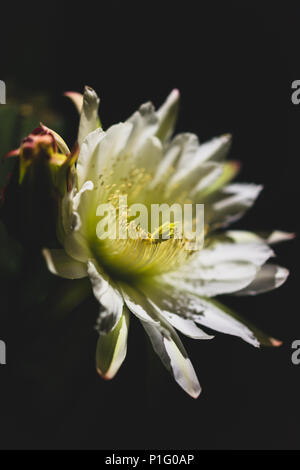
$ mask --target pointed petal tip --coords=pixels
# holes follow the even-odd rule
[[[286,232],[278,230],[276,230],[270,234],[266,241],[267,241],[268,244],[276,244],[280,242],[288,241],[292,240],[296,238],[297,234],[292,232]]]
[[[219,137],[225,141],[230,142],[232,139],[232,134],[230,133],[225,133],[223,134]]]
[[[196,400],[197,399],[198,399],[202,392],[201,386],[199,389],[194,391],[188,394],[192,397],[192,398]]]
[[[84,90],[84,96],[87,97],[94,98],[98,100],[99,102],[99,98],[95,90],[91,87],[87,85],[85,85]]]
[[[283,342],[279,340],[272,338],[270,338],[270,341],[273,347],[279,347],[283,345]]]
[[[103,373],[99,368],[95,369],[97,370],[98,375],[100,375],[100,376],[103,380],[108,381],[112,380],[114,377],[114,375],[111,375],[107,373]]]
[[[172,96],[176,99],[177,97],[177,100],[180,96],[180,92],[178,88],[174,88],[171,93],[171,97]]]
[[[63,93],[63,96],[69,97],[80,96],[82,95],[78,92],[71,91],[67,91]]]
[[[18,156],[20,154],[20,150],[19,148],[14,150],[13,150],[7,153],[2,157],[3,159],[3,160],[13,157]]]

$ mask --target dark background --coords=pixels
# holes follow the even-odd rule
[[[173,87],[178,87],[182,94],[181,110],[177,130],[196,132],[202,140],[230,131],[234,137],[231,157],[243,163],[240,181],[263,183],[265,188],[256,205],[236,227],[262,230],[275,228],[299,233],[299,202],[300,108],[291,103],[291,82],[300,78],[298,7],[286,3],[279,9],[270,3],[263,6],[249,2],[204,3],[187,0],[183,2],[105,2],[100,0],[96,3],[28,2],[9,7],[1,19],[1,45],[0,78],[6,81],[8,101],[48,92],[53,107],[68,116],[67,139],[75,139],[76,115],[71,104],[61,97],[64,90],[81,91],[85,84],[95,87],[101,97],[100,113],[104,127],[125,119],[142,103],[150,99],[158,106]],[[285,341],[282,348],[257,350],[233,337],[219,335],[211,342],[184,341],[203,387],[203,393],[197,401],[186,396],[150,352],[142,329],[135,319],[131,322],[127,359],[113,382],[104,382],[95,374],[94,359],[97,335],[93,328],[97,315],[97,304],[92,300],[87,301],[66,318],[61,318],[49,329],[42,317],[25,320],[16,315],[13,298],[1,299],[3,315],[0,321],[0,338],[7,341],[7,366],[0,366],[0,448],[125,449],[299,449],[300,393],[300,368],[291,363],[291,342],[300,338],[300,318],[298,302],[299,242],[295,240],[277,247],[278,263],[292,270],[288,282],[277,291],[253,298],[237,299],[227,297],[224,301],[275,337]]]

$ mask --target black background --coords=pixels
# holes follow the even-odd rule
[[[76,117],[72,107],[62,96],[64,90],[81,91],[85,84],[95,87],[101,97],[101,118],[105,127],[126,118],[142,103],[150,99],[158,106],[173,87],[179,88],[182,98],[180,115],[177,130],[196,132],[202,141],[225,132],[233,133],[232,158],[242,161],[241,181],[263,183],[265,188],[256,205],[236,227],[252,229],[280,229],[299,233],[299,202],[300,108],[291,103],[291,82],[300,78],[300,61],[298,52],[300,8],[291,4],[279,9],[271,3],[235,2],[204,3],[187,0],[183,2],[100,1],[95,3],[31,2],[9,6],[1,15],[1,43],[0,78],[6,81],[8,102],[11,88],[17,93],[49,92],[54,105],[70,118],[70,139],[75,137]],[[278,262],[292,271],[288,282],[277,291],[253,298],[238,300],[228,297],[224,301],[284,343],[282,348],[257,350],[235,338],[219,335],[211,342],[184,341],[204,390],[197,402],[185,395],[149,351],[142,329],[137,321],[132,320],[127,359],[113,382],[103,382],[95,373],[94,356],[97,336],[93,329],[97,313],[97,305],[91,300],[66,319],[60,320],[52,332],[45,332],[33,343],[31,339],[30,324],[21,333],[12,306],[9,321],[1,325],[0,338],[7,341],[8,366],[0,366],[0,448],[153,449],[299,449],[300,393],[300,368],[291,363],[291,341],[300,338],[300,315],[298,302],[299,242],[295,240],[277,248]],[[17,347],[21,336],[26,347]]]

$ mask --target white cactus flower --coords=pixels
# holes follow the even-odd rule
[[[196,374],[176,331],[195,339],[212,339],[199,325],[219,332],[237,336],[256,347],[261,344],[277,346],[279,342],[262,334],[235,315],[213,298],[222,294],[253,295],[271,290],[283,284],[289,274],[286,269],[266,262],[275,255],[267,242],[276,242],[292,237],[288,234],[276,232],[267,239],[250,232],[226,230],[227,225],[239,219],[253,204],[263,188],[254,184],[230,184],[240,168],[237,162],[227,162],[226,157],[230,147],[231,137],[227,134],[200,145],[196,134],[184,133],[172,137],[178,109],[179,93],[175,89],[157,112],[150,103],[146,103],[125,122],[114,125],[106,131],[99,127],[98,112],[99,99],[92,89],[86,88],[84,96],[68,94],[73,98],[81,112],[78,140],[80,149],[71,191],[64,197],[61,209],[60,237],[63,250],[43,250],[50,272],[65,278],[76,279],[89,276],[94,294],[100,304],[99,335],[97,350],[97,370],[104,378],[112,379],[125,359],[130,314],[135,315],[141,322],[152,343],[154,349],[180,386],[192,397],[197,398],[201,390]],[[135,239],[103,239],[99,238],[99,205],[116,202],[120,195],[127,196],[128,204],[143,203],[147,208],[154,204],[205,204],[205,241],[202,249],[193,251],[186,249],[186,241],[174,238],[153,240],[153,232],[141,229],[141,236]],[[162,232],[166,229],[161,226],[156,228]]]

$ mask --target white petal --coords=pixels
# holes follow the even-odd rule
[[[255,242],[255,241],[260,242],[265,241],[267,244],[272,245],[285,241],[289,241],[295,238],[296,234],[276,230],[271,232],[259,232],[257,233],[245,231],[231,230],[225,232],[225,235],[235,241],[240,243]]]
[[[144,322],[150,323],[158,325],[158,321],[157,318],[151,315],[152,309],[147,309],[148,305],[144,296],[139,293],[139,292],[128,285],[124,283],[119,283],[124,300],[129,310],[134,314],[141,320]]]
[[[170,137],[173,131],[173,130],[177,116],[178,108],[179,94],[178,90],[173,90],[165,102],[157,112],[151,102],[147,102],[140,107],[138,111],[133,114],[127,121],[133,125],[133,131],[129,142],[128,149],[129,153],[134,153],[139,150],[147,138],[157,136],[162,141],[164,141]]]
[[[99,152],[100,144],[106,135],[106,134],[100,127],[93,132],[91,132],[83,142],[81,146],[76,168],[77,169],[78,183],[78,188],[80,189],[84,183],[88,180],[96,181],[96,169],[99,164],[98,160],[99,158]]]
[[[165,310],[161,310],[161,313],[174,328],[186,336],[195,339],[199,339],[204,340],[213,339],[213,336],[207,334],[197,326],[193,320],[188,318],[185,318]]]
[[[199,142],[198,138],[195,134],[189,133],[183,133],[175,136],[170,145],[170,149],[175,147],[179,148],[180,152],[176,166],[177,170],[187,169],[195,166],[196,162],[195,161],[195,157],[197,152],[199,148]]]
[[[178,340],[175,342],[173,338],[165,335],[163,331],[156,326],[148,323],[142,322],[143,326],[149,337],[155,352],[157,353],[165,367],[172,373],[176,381],[188,394],[194,398],[197,398],[201,392],[201,388],[193,367],[183,347],[179,348],[177,344]]]
[[[209,160],[212,161],[221,161],[225,159],[230,149],[231,143],[231,135],[227,134],[214,138],[211,140],[200,145],[195,156],[195,160],[196,160],[198,164],[202,163]]]
[[[177,194],[180,194],[184,192],[192,197],[194,196],[198,189],[198,187],[203,188],[210,180],[214,180],[218,178],[222,173],[222,166],[215,163],[209,163],[200,166],[194,167],[190,167],[187,169],[182,169],[174,173],[174,176],[170,178],[168,185],[167,192],[167,196],[170,198],[175,198]]]
[[[119,321],[122,314],[124,302],[121,295],[116,287],[112,283],[100,270],[96,262],[89,259],[88,266],[88,274],[91,281],[93,292],[96,298],[104,308],[104,311],[100,311],[98,322],[98,327],[101,332],[106,333],[112,330]]]
[[[276,230],[276,231],[273,232],[268,236],[267,241],[268,244],[276,244],[284,241],[288,241],[294,239],[296,235],[294,233],[290,233]]]
[[[152,103],[149,102],[142,105],[137,112],[134,113],[127,121],[127,123],[131,123],[133,127],[132,133],[130,139],[128,146],[128,151],[131,153],[135,153],[140,147],[148,137],[154,136],[158,127],[158,118],[153,107]]]
[[[152,303],[141,293],[135,289],[122,283],[122,292],[128,308],[140,319],[142,324],[150,339],[154,349],[161,359],[166,368],[173,373],[175,379],[184,390],[190,395],[195,398],[199,396],[201,389],[197,378],[193,368],[185,350],[176,332],[169,323],[162,315],[157,306]]]
[[[79,127],[78,136],[78,143],[80,147],[88,134],[100,127],[100,121],[98,116],[98,112],[100,100],[95,91],[91,88],[86,86],[84,91],[82,108],[81,111]]]
[[[197,377],[191,362],[188,357],[184,356],[181,352],[176,345],[174,341],[165,337],[163,341],[168,355],[170,359],[171,366],[176,382],[193,398],[197,399],[201,392],[201,388]]]
[[[160,140],[156,137],[148,137],[138,151],[134,157],[132,163],[136,169],[143,168],[149,172],[154,173],[159,163],[162,159],[162,146]]]
[[[63,243],[66,251],[72,258],[85,263],[91,256],[88,239],[88,232],[87,221],[90,211],[94,209],[90,201],[93,201],[93,195],[92,193],[94,186],[91,181],[86,181],[78,192],[74,187],[71,192],[66,194],[62,201],[61,208],[61,217],[63,225]]]
[[[87,268],[86,264],[79,262],[72,258],[62,249],[56,249],[50,250],[44,248],[42,252],[44,256],[49,270],[54,274],[64,278],[71,279],[78,279],[83,278],[87,276]]]
[[[229,238],[235,242],[240,244],[245,243],[260,243],[264,242],[263,238],[253,232],[237,230],[229,230],[225,232],[224,231],[224,235]]]
[[[184,291],[179,287],[163,284],[159,285],[150,284],[149,293],[151,288],[151,298],[158,302],[161,312],[168,311],[176,314],[181,317],[190,319],[199,324],[222,333],[228,334],[240,337],[245,341],[257,347],[261,344],[272,346],[279,345],[272,339],[265,335],[246,321],[238,316],[225,306],[214,300],[209,299],[190,292]]]
[[[124,309],[121,317],[117,325],[110,331],[106,334],[100,334],[97,345],[96,358],[97,372],[104,378],[108,380],[112,379],[116,375],[126,356],[127,350],[127,343],[129,323],[129,315],[126,309]]]
[[[273,256],[273,251],[263,242],[259,243],[238,244],[232,243],[217,243],[211,248],[204,249],[188,263],[177,270],[157,277],[157,281],[174,287],[181,290],[208,297],[235,292],[247,287],[254,279],[261,266],[266,262],[269,257]]]
[[[170,94],[164,103],[156,113],[159,121],[158,128],[156,134],[159,139],[163,141],[168,139],[172,135],[177,117],[178,113],[179,105],[179,101],[180,95],[178,90],[174,89]]]
[[[194,304],[198,306],[199,314],[194,315],[194,320],[198,323],[219,332],[239,337],[250,344],[256,347],[261,346],[253,331],[244,324],[229,313],[229,309],[225,310],[224,306],[214,301],[202,298],[197,299],[193,299]]]
[[[289,273],[287,269],[271,264],[265,264],[260,270],[256,276],[252,283],[242,290],[235,293],[235,294],[240,296],[245,295],[255,295],[267,292],[277,288],[284,284],[288,277]]]
[[[260,266],[266,262],[269,257],[274,256],[273,250],[264,243],[247,243],[243,244],[235,243],[220,243],[215,244],[212,248],[207,248],[202,250],[197,258],[192,262],[195,264],[199,263],[203,266],[214,266],[218,263],[225,262],[230,262],[237,261],[241,263],[245,263],[247,262],[252,263],[257,266]]]
[[[166,146],[163,158],[159,164],[152,182],[151,183],[151,187],[155,187],[161,182],[165,187],[166,181],[174,174],[175,166],[177,171],[186,170],[190,166],[190,162],[199,145],[197,135],[185,133],[187,134],[179,134]],[[182,165],[179,164],[183,159],[184,161]]]
[[[207,223],[216,224],[219,226],[227,225],[236,221],[253,205],[263,188],[262,186],[251,184],[244,184],[233,184],[226,186],[219,192],[214,195],[215,200],[210,206],[206,206],[206,217]]]

